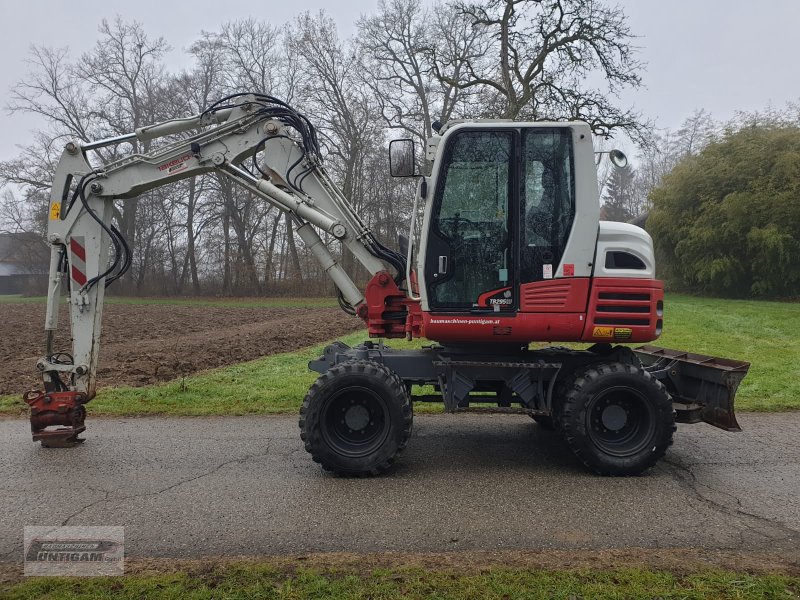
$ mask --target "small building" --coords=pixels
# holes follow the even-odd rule
[[[0,295],[32,293],[43,293],[46,289],[49,264],[49,250],[43,239],[35,233],[1,233],[0,238]]]

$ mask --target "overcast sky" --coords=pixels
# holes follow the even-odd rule
[[[796,64],[800,55],[800,0],[764,0],[756,3],[737,0],[620,0],[640,47],[640,58],[648,64],[644,76],[645,88],[626,94],[621,100],[626,105],[632,105],[663,127],[675,128],[696,108],[706,108],[717,119],[728,119],[738,110],[749,111],[800,99],[800,70]],[[164,36],[173,48],[169,66],[179,68],[188,64],[183,52],[202,30],[216,30],[222,22],[250,16],[281,24],[303,11],[324,8],[336,19],[343,37],[353,35],[356,18],[375,9],[378,0],[347,0],[341,3],[312,0],[243,2],[196,0],[187,3],[161,0],[81,0],[72,2],[35,0],[0,0],[4,16],[0,31],[0,93],[2,97],[0,119],[0,161],[16,155],[16,146],[28,143],[31,131],[41,124],[36,119],[7,115],[8,89],[27,73],[26,59],[31,45],[68,46],[76,57],[94,45],[100,20],[118,15],[142,22],[150,36]]]

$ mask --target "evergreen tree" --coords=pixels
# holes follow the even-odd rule
[[[608,181],[605,195],[603,196],[606,220],[626,222],[637,216],[637,202],[634,170],[629,165],[624,168],[614,168]]]
[[[800,292],[800,152],[800,127],[783,124],[754,124],[726,131],[719,140],[707,145],[698,155],[686,157],[652,192],[653,209],[648,220],[648,228],[653,236],[658,255],[660,272],[678,289],[732,296],[748,296],[797,297]]]

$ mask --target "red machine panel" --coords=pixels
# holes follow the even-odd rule
[[[423,336],[429,339],[442,342],[454,342],[527,343],[533,341],[579,341],[584,328],[585,318],[583,313],[490,313],[479,315],[450,315],[442,313],[423,313]]]
[[[663,283],[659,280],[620,278],[571,278],[525,284],[520,289],[520,310],[514,313],[497,311],[472,314],[422,313],[422,335],[429,339],[442,342],[458,342],[525,343],[537,341],[548,342],[645,342],[654,340],[660,335],[663,324]]]
[[[663,326],[663,283],[659,280],[623,278],[595,278],[592,285],[587,316],[587,325],[582,340],[589,342],[642,342],[653,341],[660,336]]]
[[[562,278],[551,280],[527,283],[520,286],[520,311],[525,312],[553,313],[574,312],[582,312],[586,310],[590,279],[586,278]]]

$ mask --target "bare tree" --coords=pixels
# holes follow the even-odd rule
[[[97,103],[96,112],[103,118],[112,135],[126,133],[148,123],[156,122],[166,116],[162,102],[165,78],[163,57],[171,49],[163,38],[152,39],[146,33],[140,23],[123,21],[120,16],[111,23],[104,19],[99,28],[101,36],[92,51],[83,55],[75,71],[90,85],[89,89],[94,99],[102,99],[102,103]]]
[[[427,10],[421,0],[381,0],[376,14],[360,18],[358,22],[359,33],[358,42],[362,49],[365,61],[364,82],[372,88],[376,99],[380,104],[385,122],[392,128],[402,129],[423,143],[432,133],[432,124],[436,121],[445,122],[455,115],[471,91],[460,85],[467,65],[479,59],[487,49],[488,40],[479,29],[474,28],[464,15],[441,3]]]
[[[92,104],[75,66],[70,63],[68,49],[64,48],[57,49],[33,46],[28,59],[29,73],[28,77],[19,82],[11,89],[8,110],[12,113],[29,113],[42,118],[52,132],[51,139],[73,138],[86,141],[93,135],[93,125],[97,120],[97,116],[92,109]]]
[[[365,181],[364,166],[369,155],[381,147],[382,131],[376,105],[368,87],[363,84],[358,48],[340,40],[333,20],[321,11],[315,15],[303,13],[288,31],[288,44],[298,59],[303,77],[299,80],[306,110],[314,115],[327,155],[327,166],[338,181],[343,193],[355,207],[357,212],[362,212],[365,204],[364,185]],[[352,271],[354,263],[349,253],[344,252],[344,267]]]
[[[663,179],[681,160],[698,153],[718,136],[721,126],[715,122],[709,113],[702,109],[698,109],[685,119],[677,130],[661,130],[651,129],[644,139],[638,150],[638,165],[634,182],[636,190],[636,197],[640,199],[639,213],[650,210],[649,192],[659,185]]]
[[[10,185],[19,191],[19,196],[27,202],[26,212],[46,211],[52,178],[65,141],[69,139],[87,140],[94,136],[98,119],[92,108],[92,104],[73,65],[69,61],[67,49],[54,49],[33,46],[28,61],[30,71],[27,77],[12,87],[7,108],[12,114],[21,113],[33,114],[42,119],[46,127],[33,134],[33,142],[22,147],[18,157],[0,163],[0,185]],[[44,224],[44,215],[38,220]]]
[[[169,47],[163,38],[150,39],[139,22],[128,23],[117,17],[112,23],[104,19],[99,28],[100,38],[92,51],[83,55],[75,71],[89,84],[89,92],[93,97],[94,112],[100,116],[105,135],[116,135],[132,131],[146,124],[167,118],[165,99],[166,78],[162,61]],[[117,214],[119,229],[125,238],[134,242],[132,248],[136,251],[137,229],[137,213],[141,200],[155,202],[155,196],[151,195],[124,201]],[[141,150],[148,151],[151,142],[141,143]],[[138,142],[132,141],[134,153],[140,150]],[[139,274],[136,281],[141,282],[145,275]],[[152,246],[148,245],[142,251],[150,251]],[[152,206],[147,212],[151,213],[156,209]]]
[[[494,40],[490,53],[481,60],[467,62],[463,79],[443,78],[462,89],[481,88],[494,98],[498,116],[515,119],[580,119],[589,122],[597,134],[608,135],[620,128],[635,138],[641,131],[640,117],[632,111],[618,108],[611,98],[619,89],[639,86],[641,65],[637,59],[631,31],[621,7],[608,7],[600,0],[490,0],[480,3],[458,2],[457,8],[470,18],[473,26],[482,30]],[[586,82],[598,73],[605,81],[607,90],[592,89]]]
[[[71,63],[66,49],[51,49],[34,47],[31,51],[31,73],[13,88],[8,108],[13,112],[28,112],[44,117],[47,129],[37,134],[34,144],[25,148],[17,159],[0,164],[0,179],[21,188],[25,196],[31,200],[46,195],[65,139],[87,140],[130,131],[141,125],[156,120],[165,113],[159,109],[163,95],[159,93],[164,78],[161,60],[168,47],[162,39],[150,40],[138,23],[125,23],[119,18],[112,23],[104,20],[99,29],[100,37],[94,49],[75,63]],[[138,200],[131,200],[115,212],[120,228],[129,240],[136,240],[136,215]],[[116,148],[106,151],[106,158],[115,158]]]
[[[286,99],[293,95],[297,77],[296,69],[288,59],[282,28],[250,18],[223,24],[219,33],[204,32],[191,49],[203,78],[207,80],[206,89],[217,91],[217,97],[227,93],[256,92],[270,94]],[[257,292],[261,290],[257,260],[261,247],[275,247],[274,239],[280,232],[272,228],[272,239],[267,240],[267,232],[261,229],[267,219],[272,219],[277,210],[250,193],[232,187],[229,182],[213,177],[213,184],[208,188],[216,199],[224,248],[223,287],[230,292],[235,288],[242,292]],[[293,236],[289,247],[294,251],[295,247]],[[214,98],[206,97],[206,104]]]
[[[225,77],[229,90],[235,91],[247,90],[269,94],[275,87],[279,80],[277,68],[277,51],[280,45],[280,31],[277,27],[251,18],[242,20],[223,24],[220,33],[214,35],[214,39],[224,47],[226,63]]]
[[[219,39],[204,33],[201,38],[191,45],[188,52],[196,59],[192,70],[180,74],[171,81],[168,98],[173,104],[172,114],[193,114],[201,112],[215,100],[222,96],[224,88],[225,64],[224,46]],[[200,277],[198,267],[198,242],[205,229],[219,221],[219,214],[214,209],[214,202],[208,197],[209,179],[208,175],[192,178],[173,186],[172,202],[181,207],[178,226],[183,226],[183,239],[186,249],[176,284],[178,293],[182,292],[187,279],[191,278],[192,288],[195,294],[200,294]]]

